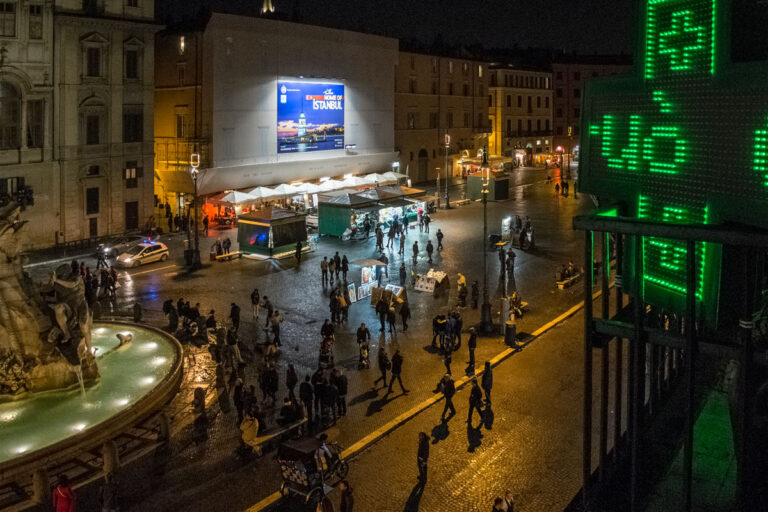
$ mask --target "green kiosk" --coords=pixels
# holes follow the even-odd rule
[[[351,193],[346,193],[318,203],[318,231],[320,235],[327,235],[341,237],[350,227],[362,222],[366,214],[370,215],[371,220],[375,223],[378,219],[377,213],[380,208],[374,199]]]
[[[238,242],[241,251],[248,256],[263,259],[291,256],[295,254],[296,242],[301,242],[304,251],[309,251],[307,240],[306,215],[277,207],[267,207],[258,210],[254,210],[238,218]]]

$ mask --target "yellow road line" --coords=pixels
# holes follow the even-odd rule
[[[443,395],[439,393],[423,401],[358,441],[342,451],[341,458],[346,459],[354,456],[423,411],[443,399]],[[579,311],[583,308],[584,302],[582,301],[562,314],[534,331],[528,341],[529,342],[543,334]],[[259,512],[283,498],[279,491],[270,495],[245,511],[248,512]],[[492,367],[496,366],[516,352],[516,348],[508,348],[490,360]],[[481,375],[483,370],[478,368],[473,376],[465,376],[455,381],[457,391],[472,379]],[[593,294],[593,301],[601,295],[602,291],[598,291]]]

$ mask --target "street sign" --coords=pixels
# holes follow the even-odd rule
[[[446,133],[444,136],[444,143],[446,147],[449,147],[451,143],[451,138],[450,134]]]
[[[589,80],[585,89],[582,146],[579,177],[579,190],[599,197],[602,202],[619,201],[621,215],[663,222],[693,224],[736,222],[768,228],[768,66],[763,63],[731,65],[729,60],[731,0],[645,0],[639,4],[639,41],[634,77]],[[644,293],[646,302],[684,311],[686,247],[684,242],[647,237],[643,239],[643,262],[634,262],[632,244],[627,244],[624,286],[631,291]],[[696,246],[700,272],[697,293],[700,308],[711,319],[716,313],[720,274],[721,247],[702,243]],[[643,290],[634,290],[632,275],[642,271]]]
[[[572,126],[568,126],[568,136],[571,137],[572,135]]]

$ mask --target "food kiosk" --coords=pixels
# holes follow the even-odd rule
[[[278,258],[295,255],[297,241],[302,243],[303,251],[309,251],[305,214],[274,207],[265,207],[243,215],[237,220],[238,230],[238,241],[240,249],[246,256],[265,259],[270,258]]]

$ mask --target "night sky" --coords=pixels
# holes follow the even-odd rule
[[[471,46],[479,44],[487,48],[533,47],[559,49],[584,53],[630,53],[632,44],[632,0],[365,0],[272,0],[279,14],[286,19],[296,17],[303,22],[382,34],[406,40],[412,39],[422,43],[431,43],[440,35],[447,44]],[[263,0],[157,0],[160,20],[168,24],[183,14],[191,15],[202,7],[223,8],[228,11],[258,13]]]

